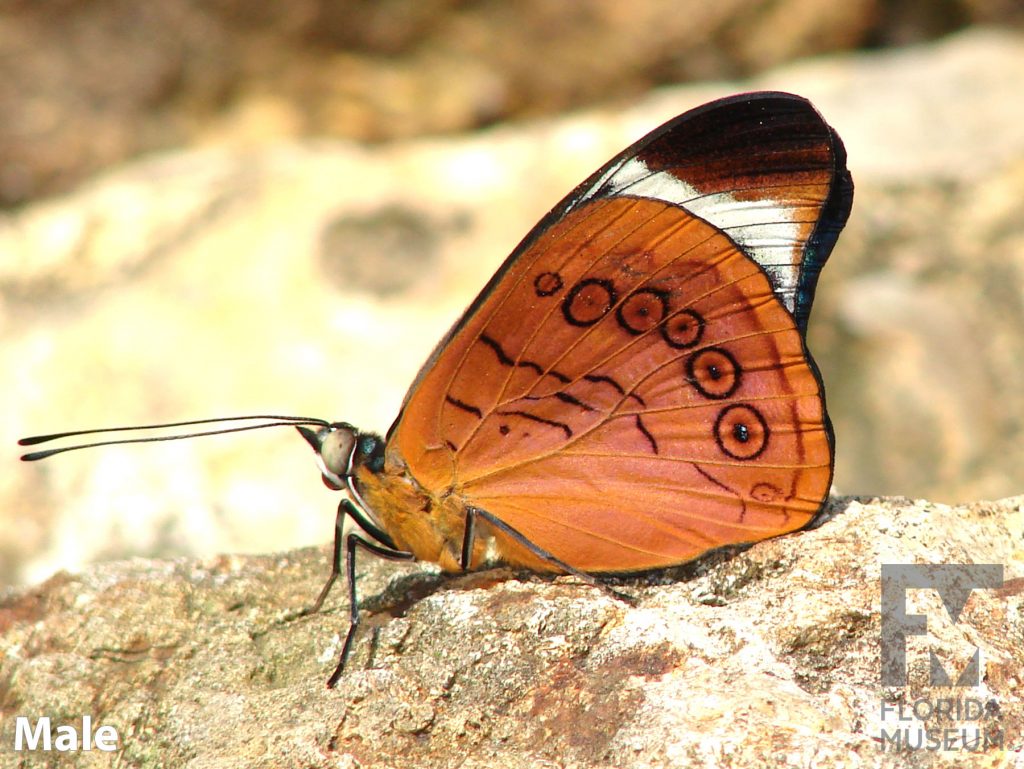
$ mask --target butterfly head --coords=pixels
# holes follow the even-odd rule
[[[334,490],[341,490],[348,485],[348,480],[358,468],[364,466],[374,472],[378,472],[383,468],[384,442],[377,434],[362,432],[352,425],[344,422],[335,422],[315,430],[297,425],[297,430],[316,452],[325,485]]]

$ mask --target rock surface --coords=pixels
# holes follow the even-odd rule
[[[139,560],[96,566],[79,575],[61,573],[38,587],[9,591],[0,598],[0,766],[51,767],[44,753],[12,754],[14,716],[52,716],[54,724],[80,724],[83,714],[118,730],[121,754],[80,753],[60,765],[229,769],[352,767],[596,767],[765,766],[1020,766],[1024,728],[1024,497],[960,507],[897,499],[834,499],[824,524],[678,573],[626,581],[619,587],[638,598],[634,608],[571,578],[544,579],[495,571],[445,579],[426,567],[363,559],[359,579],[365,622],[348,669],[333,692],[325,688],[346,623],[346,601],[339,589],[319,616],[292,618],[316,593],[326,572],[325,551],[309,549],[276,555],[165,562]],[[945,614],[935,591],[908,591],[907,611],[926,615],[928,634],[908,642],[908,687],[883,687],[880,682],[880,566],[893,563],[1004,564],[1003,589],[974,591],[956,624]],[[980,724],[990,738],[1002,734],[1002,749],[893,752],[882,730],[976,728]],[[897,705],[948,698],[972,699],[987,708],[984,721],[897,720]],[[959,671],[979,647],[982,684],[962,690],[929,686],[929,649],[947,671]]]

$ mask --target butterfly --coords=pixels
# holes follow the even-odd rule
[[[574,574],[592,581],[601,575],[636,573],[678,565],[725,545],[755,542],[804,528],[818,515],[828,495],[833,471],[834,440],[820,375],[804,338],[818,277],[849,215],[854,191],[842,141],[805,98],[780,92],[756,92],[720,99],[677,116],[624,150],[579,185],[529,232],[435,349],[413,382],[386,437],[347,424],[299,417],[271,417],[275,424],[293,424],[314,450],[325,484],[347,492],[338,509],[331,575],[309,612],[318,611],[343,567],[348,581],[351,625],[329,688],[341,677],[360,621],[355,586],[356,553],[359,549],[387,559],[431,561],[450,573],[472,569],[491,559],[537,571]],[[343,533],[347,517],[359,528]]]

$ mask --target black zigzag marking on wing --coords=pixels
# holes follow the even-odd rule
[[[563,392],[558,392],[553,395],[555,397],[563,402],[577,406],[585,411],[594,411],[595,408],[583,402],[571,394]]]
[[[564,384],[572,381],[569,377],[555,370],[545,371],[541,365],[531,360],[521,360],[517,361],[508,356],[499,342],[493,338],[485,334],[481,334],[479,340],[492,349],[495,353],[500,363],[506,366],[513,367],[526,368],[532,370],[539,376],[549,375],[558,380]]]
[[[646,427],[643,422],[640,414],[635,414],[635,426],[646,438],[650,444],[654,454],[659,454],[659,448],[656,440]]]
[[[611,385],[620,396],[626,396],[626,392],[618,382],[611,377],[604,375],[587,374],[582,378],[587,381],[595,383],[603,383]],[[628,397],[635,399],[642,407],[646,407],[646,403],[642,397],[635,393],[629,392]]]
[[[740,494],[734,489],[724,484],[704,470],[696,462],[691,464],[701,475],[714,484],[725,491],[731,496],[736,498],[740,502],[741,508],[739,519],[742,522],[745,517],[746,509],[746,502]]]
[[[514,411],[503,411],[498,413],[503,415],[514,416],[518,416],[528,420],[560,429],[564,431],[567,439],[571,438],[574,434],[571,428],[565,423],[540,417],[525,411],[518,410]]]
[[[541,396],[535,395],[524,395],[523,399],[531,401],[540,401],[549,397],[553,397],[565,403],[576,406],[586,412],[592,412],[596,410],[594,407],[582,401],[576,397],[568,393],[562,391],[558,391],[550,395],[545,395]]]
[[[531,360],[513,360],[505,351],[500,342],[486,334],[481,334],[479,340],[492,349],[501,365],[530,369],[540,376],[551,376],[563,384],[571,382],[571,378],[557,370],[553,369],[547,371],[539,364]],[[631,398],[637,401],[641,407],[646,407],[646,403],[642,397],[635,393],[631,392],[627,394],[621,385],[610,376],[604,375],[586,374],[583,379],[590,382],[607,384],[613,387],[619,395]],[[556,392],[553,396],[564,402],[577,406],[586,411],[595,411],[593,407],[583,402],[573,395],[563,392]],[[530,400],[539,400],[540,397],[526,396]]]
[[[450,395],[446,395],[445,400],[452,405],[475,416],[480,420],[482,417],[482,411],[477,407],[466,403]]]

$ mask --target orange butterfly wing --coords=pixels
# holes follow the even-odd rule
[[[398,452],[415,481],[438,497],[456,495],[466,504],[485,509],[529,540],[575,568],[593,572],[633,571],[680,563],[723,544],[754,541],[803,527],[819,512],[832,475],[832,442],[820,381],[804,345],[803,330],[817,274],[846,217],[852,193],[837,137],[804,100],[776,93],[721,101],[671,122],[621,154],[570,195],[518,248],[424,367],[389,435],[388,449]],[[522,546],[498,537],[508,560],[543,567]]]

